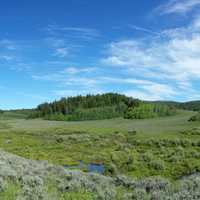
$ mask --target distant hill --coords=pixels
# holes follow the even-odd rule
[[[155,101],[155,103],[167,104],[166,105],[177,107],[175,108],[180,109],[195,111],[200,111],[200,101],[194,101],[184,102],[180,103],[182,102],[168,101]]]
[[[27,118],[30,114],[34,112],[34,109],[21,109],[17,110],[0,110],[0,119],[22,119]]]
[[[107,93],[105,94],[97,95],[75,96],[77,97],[62,98],[58,101],[55,101],[51,103],[45,103],[41,104],[36,108],[36,112],[34,112],[28,117],[33,118],[42,117],[46,119],[55,120],[68,120],[72,121],[77,120],[83,120],[106,119],[118,117],[123,116],[128,107],[137,105],[140,101],[124,95],[113,93]]]
[[[119,117],[123,117],[129,119],[141,119],[158,117],[163,116],[167,116],[175,114],[175,110],[173,106],[167,105],[163,105],[162,103],[158,103],[146,102],[119,94],[115,93],[108,93],[104,94],[71,97],[67,98],[62,98],[58,101],[55,101],[51,103],[44,103],[39,105],[34,112],[29,115],[29,118],[43,118],[49,120],[79,121],[84,120],[90,120],[107,119]]]
[[[141,119],[150,118],[173,115],[176,113],[175,109],[181,109],[195,111],[200,111],[200,101],[193,101],[181,103],[182,102],[168,101],[143,101],[138,99],[115,93],[107,93],[105,94],[91,95],[81,96],[81,95],[74,97],[62,98],[59,100],[49,103],[46,102],[39,105],[34,109],[23,109],[6,111],[0,110],[0,117],[5,119],[14,118],[41,118],[49,120],[77,121],[86,120],[111,119],[110,118],[122,117],[130,119]]]

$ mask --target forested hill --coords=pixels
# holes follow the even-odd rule
[[[41,104],[35,109],[28,109],[16,110],[4,111],[0,110],[0,118],[9,118],[13,117],[22,118],[41,118],[51,120],[60,120],[73,121],[86,120],[107,119],[111,118],[122,117],[130,119],[137,119],[152,118],[156,117],[173,115],[176,113],[176,109],[182,109],[196,111],[200,111],[200,101],[192,101],[183,103],[170,101],[144,101],[123,95],[115,93],[107,93],[105,94],[91,95],[62,98],[59,100],[49,103],[45,103]]]
[[[136,101],[132,98],[127,97],[124,95],[117,94],[113,93],[106,93],[108,94],[97,95],[77,96],[75,97],[63,98],[58,101],[55,101],[51,103],[46,103],[40,104],[37,108],[37,109],[45,114],[58,113],[69,114],[73,113],[76,109],[85,109],[96,108],[101,107],[114,106],[122,104],[130,105]]]
[[[127,96],[114,93],[106,93],[108,94],[97,95],[93,95],[79,96],[73,97],[63,98],[58,101],[55,101],[51,103],[46,103],[40,104],[37,108],[35,113],[34,111],[30,117],[44,117],[50,119],[66,120],[66,116],[68,120],[76,120],[97,119],[112,118],[122,116],[126,109],[131,106],[138,104],[139,100],[128,97]]]
[[[181,109],[195,111],[200,111],[200,101],[192,101],[184,102],[180,103],[182,102],[168,101],[155,101],[157,102],[153,102],[156,103],[163,104],[176,107],[177,109]]]
[[[107,119],[111,118],[122,117],[130,119],[134,119],[135,118],[140,119],[171,115],[175,113],[175,109],[170,106],[157,103],[155,104],[146,102],[119,94],[115,93],[105,93],[107,94],[95,95],[91,95],[63,98],[58,101],[55,101],[51,103],[44,103],[39,105],[34,112],[32,112],[30,116],[29,114],[29,118],[36,118],[41,117],[45,119],[52,120],[64,120],[68,121],[85,120]]]

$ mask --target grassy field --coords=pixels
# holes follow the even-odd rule
[[[17,119],[0,116],[0,147],[8,151],[24,157],[39,160],[47,160],[52,163],[64,165],[71,165],[78,164],[80,160],[86,163],[101,163],[105,164],[106,169],[105,173],[109,175],[124,174],[134,177],[146,177],[154,175],[159,175],[173,179],[189,174],[200,171],[200,123],[196,122],[188,122],[188,119],[195,113],[188,111],[180,111],[176,116],[142,120],[135,120],[117,119],[93,121],[75,122],[62,122],[54,121]]]
[[[24,119],[27,115],[23,113],[14,112],[10,111],[6,111],[2,113],[0,113],[0,120],[4,120],[15,119]]]

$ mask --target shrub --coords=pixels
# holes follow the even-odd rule
[[[164,161],[163,161],[159,159],[157,160],[153,160],[149,162],[149,167],[150,167],[156,170],[164,170],[165,168],[165,166]]]
[[[113,176],[114,175],[116,175],[118,171],[116,165],[113,163],[109,163],[111,164],[107,164],[106,167],[106,173],[107,173]]]
[[[117,106],[108,106],[104,107],[101,107],[85,109],[77,109],[73,114],[69,115],[68,120],[70,121],[74,121],[91,120],[108,119],[123,116],[124,111],[120,109],[119,110]]]
[[[166,105],[160,104],[146,103],[142,103],[137,107],[129,107],[124,116],[127,119],[145,119],[150,118],[161,117],[173,115],[176,113],[176,110],[173,108]]]
[[[57,113],[59,114],[48,115],[44,116],[44,119],[47,120],[62,121],[67,121],[68,119],[69,118],[61,113]]]
[[[190,130],[181,131],[181,134],[186,135],[200,135],[200,128],[196,127],[198,128],[194,128]]]
[[[3,191],[0,192],[0,199],[10,200],[14,200],[19,193],[20,192],[20,188],[18,184],[17,183],[13,183],[9,182],[11,183],[7,183]]]
[[[90,192],[84,191],[77,191],[75,192],[67,192],[62,194],[60,200],[94,200],[96,199],[94,194]]]
[[[197,114],[191,117],[188,121],[200,121],[200,112],[197,113]]]
[[[147,162],[151,162],[154,158],[152,154],[148,152],[147,152],[143,154],[142,153],[141,157],[143,161]]]

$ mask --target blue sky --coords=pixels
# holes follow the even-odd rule
[[[200,14],[200,0],[155,0],[151,1],[143,0],[62,0],[56,1],[42,0],[14,0],[0,1],[0,109],[27,108],[34,107],[42,102],[55,100],[63,96],[72,96],[80,94],[94,94],[108,92],[116,92],[147,100],[171,100],[184,101],[200,99],[199,89],[200,85]]]

